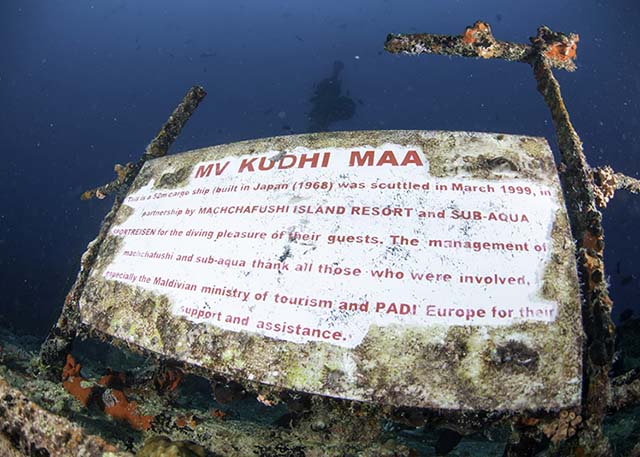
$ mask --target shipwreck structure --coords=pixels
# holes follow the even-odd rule
[[[554,121],[562,161],[557,167],[544,139],[498,134],[414,131],[324,133],[270,138],[217,146],[168,156],[168,149],[206,94],[201,87],[192,87],[138,161],[117,167],[115,181],[83,193],[83,199],[114,197],[114,205],[83,257],[78,277],[63,306],[60,317],[40,351],[41,375],[64,385],[78,400],[145,434],[177,434],[201,443],[185,452],[248,455],[343,455],[345,448],[357,455],[416,455],[409,445],[385,440],[391,423],[441,430],[436,446],[443,455],[464,437],[496,424],[508,427],[504,455],[532,455],[545,447],[550,455],[612,455],[601,425],[606,414],[637,404],[640,381],[635,371],[613,381],[609,378],[615,338],[603,261],[604,240],[600,210],[620,187],[636,192],[639,183],[608,168],[590,169],[563,102],[551,68],[573,71],[578,38],[541,27],[529,45],[495,40],[487,23],[477,22],[459,35],[388,35],[384,48],[389,52],[502,59],[529,64]],[[187,372],[212,380],[219,401],[251,396],[264,405],[286,404],[285,426],[246,430],[231,422],[198,427],[194,418],[144,414],[126,395],[125,385],[151,383],[163,394],[173,391]],[[88,383],[70,352],[78,335],[95,337],[159,360],[162,365],[153,376],[131,380],[111,371],[97,383]],[[0,415],[12,414],[10,429],[0,428],[20,452],[39,447],[53,455],[80,430],[61,434],[57,442],[26,431],[38,406],[18,407],[10,387],[0,383],[6,405]],[[83,437],[89,456],[115,450],[96,437]],[[492,259],[487,268],[478,267],[478,255]],[[156,438],[149,445],[170,446],[168,439]]]

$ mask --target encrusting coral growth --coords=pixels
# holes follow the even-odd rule
[[[115,419],[127,422],[132,427],[137,430],[149,430],[154,416],[140,415],[137,410],[137,403],[128,400],[123,391],[112,387],[113,386],[122,387],[126,379],[124,374],[116,373],[111,371],[100,379],[98,385],[84,380],[80,374],[81,365],[76,362],[71,354],[67,354],[67,361],[63,370],[63,387],[86,407],[92,403],[97,405],[102,411]]]
[[[473,27],[467,27],[462,37],[463,44],[474,46],[479,57],[486,58],[492,58],[496,53],[496,45],[497,43],[491,32],[489,24],[478,20]]]
[[[19,390],[12,387],[0,375],[0,455],[5,456],[21,455],[40,456],[64,456],[68,455],[94,457],[92,456],[131,457],[129,453],[119,452],[116,447],[106,442],[101,438],[87,433],[82,428],[66,419],[51,413],[45,410],[30,400]]]
[[[549,60],[552,66],[570,71],[574,71],[576,67],[573,61],[577,55],[577,44],[579,41],[579,35],[572,33],[566,35],[562,33],[554,32],[546,26],[542,26],[538,29],[537,36],[531,39],[532,44],[539,49],[544,56]]]
[[[91,384],[87,385],[84,379],[80,375],[81,365],[76,363],[72,355],[68,353],[66,363],[63,369],[62,375],[64,388],[86,407],[89,403],[94,392],[93,386]]]
[[[565,410],[561,411],[557,420],[546,424],[541,427],[544,433],[555,446],[560,442],[575,435],[578,428],[582,421],[582,417],[573,411]]]
[[[132,427],[138,430],[147,430],[150,428],[153,416],[140,415],[137,411],[137,403],[132,401],[128,401],[126,397],[122,391],[114,389],[107,389],[104,393],[110,396],[110,400],[107,405],[106,401],[105,403],[103,411],[114,418],[128,422]],[[103,394],[102,399],[106,396]]]

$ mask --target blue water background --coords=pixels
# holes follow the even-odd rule
[[[334,130],[388,129],[467,130],[544,136],[558,155],[549,113],[536,89],[530,66],[524,64],[431,56],[410,57],[389,55],[382,50],[386,34],[422,32],[456,34],[479,18],[489,22],[497,39],[526,43],[542,23],[555,30],[580,33],[576,73],[556,71],[573,123],[580,134],[591,165],[608,165],[635,177],[639,172],[640,67],[638,51],[640,40],[640,2],[634,1],[383,1],[163,1],[5,1],[0,2],[0,152],[0,312],[5,324],[23,332],[44,334],[53,323],[78,270],[80,257],[110,206],[112,200],[80,202],[80,192],[113,179],[113,165],[136,160],[189,87],[200,83],[209,94],[172,148],[172,152],[247,139],[308,131],[309,102],[315,84],[331,75],[334,60],[344,61],[342,89],[358,102],[354,117],[331,125]],[[640,220],[640,199],[621,191],[605,212],[607,272],[615,305],[614,315],[637,304],[640,289],[637,230]]]

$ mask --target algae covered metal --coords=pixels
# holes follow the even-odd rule
[[[128,192],[93,265],[79,302],[81,321],[90,328],[146,350],[238,380],[335,397],[403,406],[472,410],[555,409],[579,404],[581,387],[581,333],[580,308],[573,242],[551,151],[543,138],[463,132],[395,131],[323,133],[269,138],[210,147],[147,161]]]

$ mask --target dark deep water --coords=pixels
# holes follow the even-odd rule
[[[488,131],[546,137],[558,154],[549,113],[537,91],[529,65],[430,56],[410,57],[389,55],[382,50],[387,33],[424,32],[458,34],[478,19],[490,22],[497,39],[524,42],[544,23],[555,30],[580,33],[576,73],[556,71],[571,118],[583,141],[591,166],[610,164],[615,170],[638,176],[640,93],[638,50],[640,2],[632,1],[595,2],[591,1],[487,2],[463,1],[274,1],[208,2],[124,1],[80,2],[52,1],[4,1],[0,6],[0,101],[0,133],[3,164],[0,168],[0,316],[3,324],[25,333],[43,335],[53,323],[78,270],[80,256],[95,234],[112,200],[80,202],[80,192],[113,179],[113,164],[136,160],[188,88],[200,83],[209,94],[172,148],[172,152],[246,139],[320,130],[407,129]],[[640,278],[636,232],[640,218],[640,198],[621,191],[605,211],[606,257],[616,317],[628,307],[637,307]],[[312,116],[317,88],[335,75],[341,82],[333,113]]]

